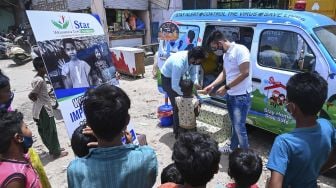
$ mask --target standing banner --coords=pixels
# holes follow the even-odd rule
[[[85,116],[81,104],[84,93],[88,88],[98,86],[102,84],[108,84],[119,85],[116,75],[116,71],[104,32],[103,28],[97,18],[89,14],[79,13],[40,11],[27,11],[28,18],[38,45],[42,58],[44,62],[51,82],[54,88],[57,99],[60,105],[60,109],[66,126],[68,135],[71,138],[73,132],[80,124],[85,123]]]

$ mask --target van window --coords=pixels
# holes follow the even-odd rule
[[[272,67],[272,68],[288,70],[293,71],[313,71],[315,64],[315,56],[311,49],[303,38],[298,34],[294,32],[278,30],[266,30],[261,33],[258,54],[258,62],[261,66]]]
[[[198,39],[199,35],[199,28],[198,26],[188,25],[179,25],[179,38],[175,41],[171,41],[170,44],[170,48],[171,52],[175,52],[183,50],[191,50],[192,48],[197,46]]]
[[[228,40],[244,45],[245,45],[250,51],[252,42],[254,30],[250,27],[246,27],[228,26],[219,26],[209,25],[211,26],[207,26],[204,34],[203,41],[203,46],[206,46],[206,44],[208,37],[213,31],[218,30],[222,32]]]
[[[202,65],[203,83],[203,87],[205,87],[212,83],[217,77],[223,69],[222,64],[223,66],[223,58],[215,55],[212,50],[211,50],[207,44],[207,41],[209,36],[212,32],[216,30],[220,30],[225,36],[228,40],[244,45],[250,50],[251,48],[252,40],[254,32],[253,28],[252,27],[248,27],[226,26],[222,26],[210,25],[206,27],[204,34],[202,46],[207,48],[207,49],[209,53],[206,59],[203,60],[204,64]]]
[[[336,42],[336,26],[334,25],[332,26],[328,26],[316,28],[314,30],[316,34],[329,53],[336,62],[336,50],[335,46]]]
[[[160,45],[162,46],[161,50],[164,52],[169,54],[170,52],[174,53],[178,51],[186,50],[190,50],[197,45],[199,34],[199,28],[198,26],[188,25],[178,25],[179,31],[179,37],[178,39],[174,41],[170,41],[160,40]]]

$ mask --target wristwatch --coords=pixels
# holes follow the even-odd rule
[[[227,85],[226,85],[223,87],[227,90],[228,90],[232,89]]]

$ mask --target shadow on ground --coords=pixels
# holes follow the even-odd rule
[[[173,148],[173,146],[175,142],[175,140],[172,128],[171,127],[171,132],[165,134],[161,136],[162,137],[158,140],[162,143],[166,145],[172,150]],[[165,127],[160,127],[163,128],[167,128]]]

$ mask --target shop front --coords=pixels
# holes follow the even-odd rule
[[[133,0],[130,4],[130,1],[118,0],[105,0],[104,4],[106,12],[106,17],[108,28],[109,37],[110,43],[110,47],[116,47],[121,46],[128,47],[132,47],[150,43],[150,21],[148,7],[148,0]]]
[[[150,43],[151,30],[150,29],[150,21],[148,7],[148,0],[134,0],[130,1],[120,0],[104,0],[102,4],[102,8],[96,6],[99,4],[93,0],[56,0],[52,2],[46,0],[40,1],[35,0],[37,1],[33,1],[33,6],[35,10],[45,10],[47,6],[50,9],[60,11],[82,12],[89,13],[94,13],[98,15],[104,15],[105,17],[100,19],[103,21],[106,21],[107,29],[106,27],[107,36],[109,39],[109,43],[110,47],[120,47],[118,46],[131,47],[138,46]]]

